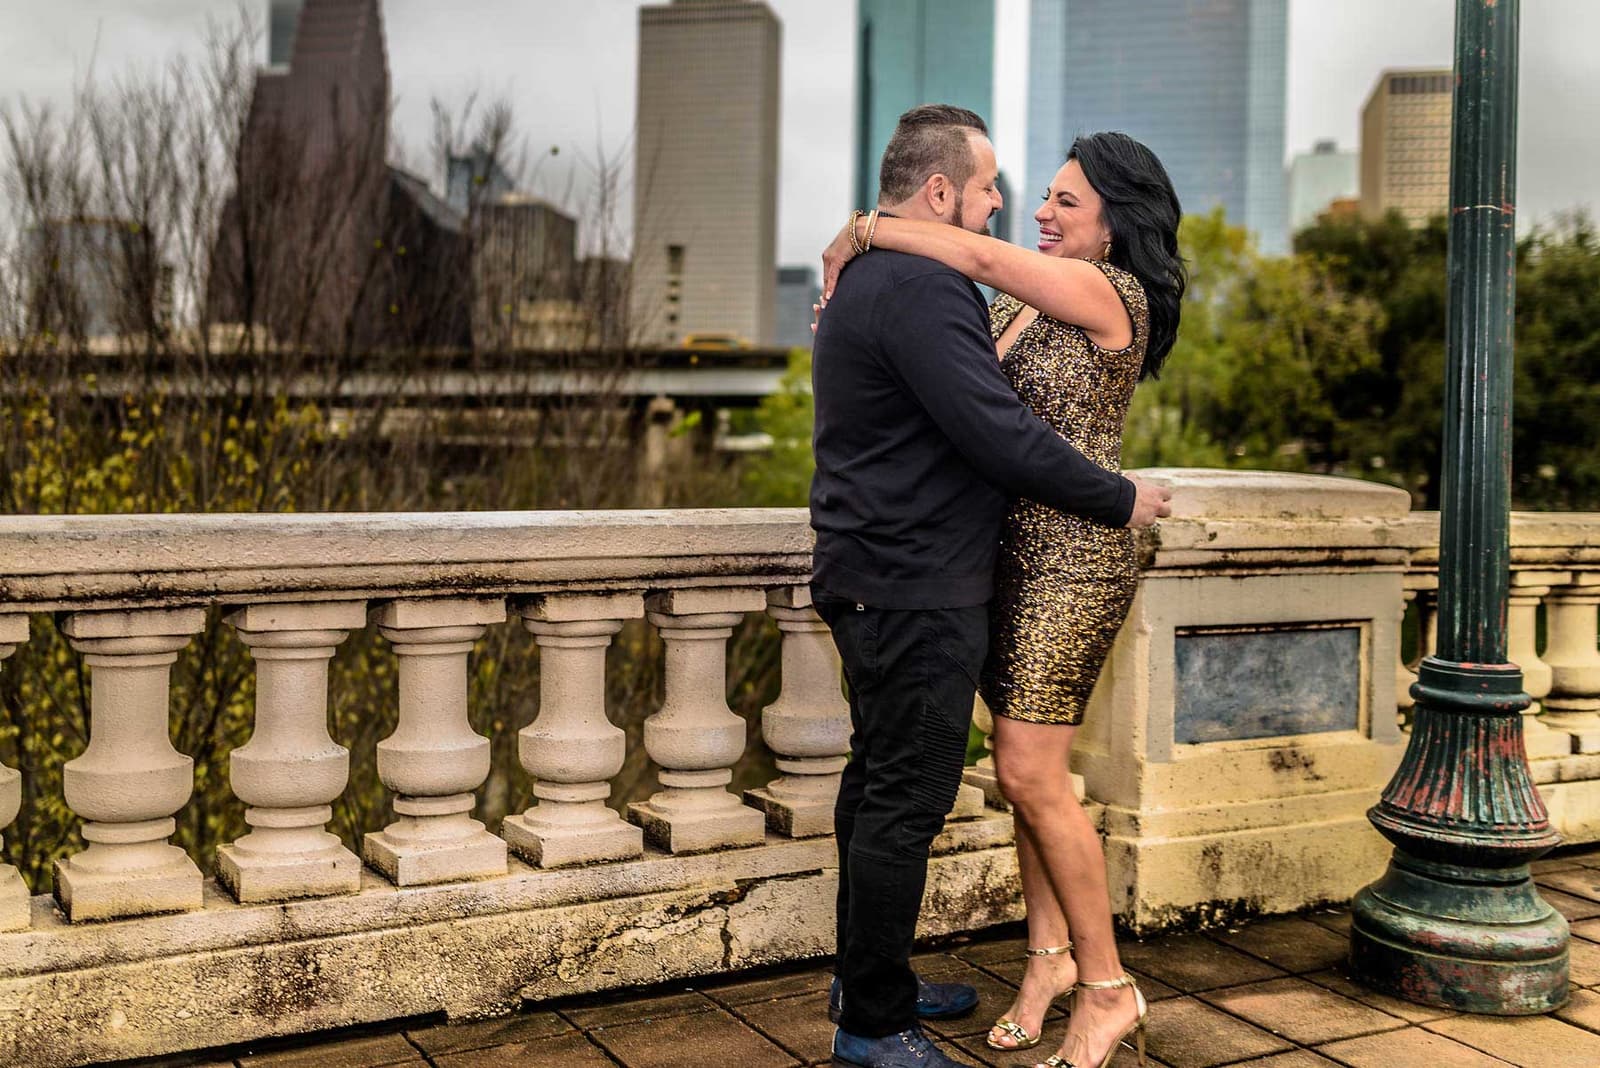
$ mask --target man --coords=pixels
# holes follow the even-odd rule
[[[810,511],[817,537],[812,588],[818,612],[830,627],[846,672],[853,727],[851,760],[844,771],[835,816],[840,869],[833,1064],[853,1068],[956,1065],[922,1034],[917,1019],[969,1012],[977,998],[970,986],[922,983],[908,965],[932,841],[952,807],[961,778],[975,689],[988,645],[987,610],[1002,519],[1012,497],[1025,497],[1111,525],[1143,526],[1168,513],[1166,492],[1103,470],[1066,443],[1023,404],[1000,371],[983,298],[968,279],[931,259],[876,250],[852,263],[820,318],[814,347],[815,459]],[[903,114],[881,161],[879,208],[896,216],[939,221],[980,233],[1001,205],[994,152],[981,117],[965,109],[929,104]]]

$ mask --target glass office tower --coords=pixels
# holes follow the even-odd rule
[[[1284,161],[1288,0],[1031,0],[1027,196],[1031,200],[1044,191],[1076,134],[1119,129],[1147,144],[1165,163],[1186,213],[1201,213],[1221,203],[1231,221],[1253,230],[1263,251],[1280,252],[1287,248]]]
[[[879,161],[901,113],[922,103],[954,104],[978,112],[987,122],[992,120],[995,12],[993,0],[860,0],[858,11],[857,149],[854,206],[868,209],[877,203]]]

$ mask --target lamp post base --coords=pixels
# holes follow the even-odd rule
[[[1548,1012],[1562,1005],[1568,998],[1568,926],[1566,920],[1538,896],[1527,864],[1495,869],[1460,866],[1422,859],[1397,849],[1384,876],[1358,894],[1352,907],[1351,964],[1355,977],[1370,988],[1417,1003],[1493,1015],[1530,1015]]]

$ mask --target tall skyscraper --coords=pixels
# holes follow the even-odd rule
[[[268,67],[278,69],[287,68],[293,57],[295,39],[305,0],[271,0],[269,7],[268,24]]]
[[[1361,175],[1360,183],[1362,214],[1376,218],[1392,208],[1399,211],[1413,226],[1449,209],[1449,162],[1454,74],[1450,68],[1390,70],[1381,74],[1362,110]]]
[[[270,0],[268,64],[258,72],[237,156],[236,184],[219,221],[207,285],[207,313],[210,321],[263,327],[282,339],[317,345],[469,344],[469,291],[460,219],[428,189],[426,182],[388,165],[389,73],[380,0]]]
[[[550,342],[536,338],[542,331],[526,329],[531,323],[537,327],[555,305],[573,305],[578,293],[577,220],[540,198],[516,192],[504,192],[477,202],[472,219],[475,241],[473,256],[473,334],[475,346],[486,351],[550,347]]]
[[[1017,232],[1021,220],[1026,219],[1031,225],[1033,206],[1026,203],[1019,203],[1014,200],[1015,193],[1008,175],[1003,169],[997,176],[996,189],[1001,197],[1003,206],[1001,211],[991,218],[989,225],[992,234],[1005,240],[1026,245],[1034,244],[1032,240],[1022,240]]]
[[[1199,213],[1221,203],[1230,220],[1255,232],[1260,249],[1279,253],[1287,248],[1284,175],[1288,0],[1032,0],[1029,51],[1029,128],[1026,196],[1044,192],[1077,133],[1123,130],[1153,149],[1168,170],[1186,213]]]
[[[859,0],[858,19],[857,157],[854,205],[866,209],[877,203],[879,161],[901,113],[923,103],[952,104],[974,110],[988,121],[992,118],[993,69],[995,17],[993,0]]]
[[[1320,140],[1314,144],[1312,152],[1297,154],[1290,164],[1288,175],[1289,191],[1289,228],[1291,235],[1313,222],[1333,201],[1358,196],[1360,186],[1359,155],[1354,151],[1340,151],[1334,140]]]
[[[812,344],[813,305],[819,298],[821,293],[816,269],[808,264],[777,267],[776,301],[776,327],[775,344],[781,347],[810,349]]]
[[[677,0],[640,9],[634,228],[633,327],[645,343],[674,344],[690,333],[725,333],[763,345],[774,337],[779,93],[781,26],[773,12],[760,0]]]

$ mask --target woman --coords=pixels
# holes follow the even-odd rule
[[[1027,969],[1015,1001],[987,1036],[991,1048],[1021,1051],[1038,1045],[1045,1015],[1054,1000],[1072,992],[1074,1007],[1062,1047],[1041,1064],[1054,1068],[1102,1068],[1132,1032],[1143,1065],[1144,999],[1122,968],[1114,939],[1103,854],[1098,836],[1075,797],[1069,773],[1071,747],[1099,672],[1131,603],[1137,580],[1131,531],[1105,527],[1022,499],[1014,504],[1003,530],[982,694],[995,717],[994,757],[1001,790],[1013,807],[1029,938]],[[1156,375],[1174,342],[1186,277],[1176,246],[1180,205],[1162,164],[1144,145],[1119,132],[1078,137],[1035,214],[1041,232],[1036,253],[949,225],[882,217],[854,220],[824,254],[826,294],[857,247],[886,248],[933,258],[1002,293],[991,306],[991,328],[1007,377],[1035,412],[1092,460],[1118,470],[1123,425],[1136,382]]]

